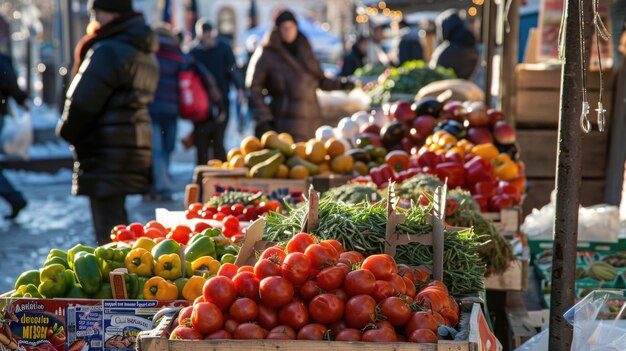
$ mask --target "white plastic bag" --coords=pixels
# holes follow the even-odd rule
[[[4,116],[4,121],[2,130],[0,134],[0,146],[3,154],[11,158],[29,159],[28,151],[33,142],[33,133],[30,113],[19,107],[13,99],[8,99],[10,115]]]

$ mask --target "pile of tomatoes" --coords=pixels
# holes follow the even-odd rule
[[[228,263],[221,267],[217,276],[208,280],[203,287],[203,294],[193,304],[180,312],[170,339],[279,339],[391,342],[404,341],[422,343],[435,343],[441,338],[439,328],[455,327],[459,319],[459,306],[441,282],[428,283],[429,273],[404,266],[398,267],[391,256],[383,254],[364,257],[356,251],[344,252],[341,244],[335,240],[320,241],[307,233],[298,233],[284,246],[270,247],[263,252],[255,265],[239,267]]]
[[[172,228],[168,228],[156,221],[150,221],[145,226],[140,223],[132,223],[128,225],[118,225],[113,228],[111,232],[111,238],[112,242],[132,241],[136,240],[142,237],[147,237],[157,243],[166,239],[172,239],[181,244],[186,244],[195,234],[203,232],[204,230],[212,227],[208,222],[198,222],[192,227],[185,225],[178,225]],[[235,242],[239,242],[244,237],[239,219],[231,215],[227,215],[221,220],[222,224],[220,229],[225,237],[229,238]]]
[[[282,206],[279,201],[273,200],[259,202],[258,204],[252,204],[245,206],[240,203],[218,206],[204,205],[201,203],[194,203],[190,204],[185,213],[187,219],[211,219],[221,221],[226,217],[231,215],[242,221],[253,221],[270,211],[282,211]]]

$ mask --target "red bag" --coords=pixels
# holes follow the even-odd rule
[[[204,121],[209,117],[210,104],[207,91],[204,86],[201,75],[193,69],[189,67],[189,64],[182,55],[160,51],[155,55],[182,63],[184,68],[179,74],[179,112],[181,117],[196,123]]]
[[[183,119],[187,119],[195,123],[205,121],[208,117],[210,105],[207,92],[202,82],[202,79],[199,74],[192,70],[188,70],[179,72],[179,88],[180,110],[180,114]]]

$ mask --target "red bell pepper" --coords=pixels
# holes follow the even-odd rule
[[[521,196],[517,188],[514,186],[505,181],[500,181],[497,189],[496,190],[496,194],[504,194],[509,195],[512,199],[514,204],[517,205],[521,203]]]
[[[385,182],[393,181],[397,180],[394,172],[392,168],[388,165],[384,164],[379,167],[381,173]]]
[[[422,173],[422,169],[418,167],[411,167],[413,168],[409,168],[406,172],[407,176],[405,179],[409,179],[417,175],[418,174]]]
[[[495,182],[489,181],[483,181],[475,183],[470,192],[474,195],[481,195],[486,199],[490,198],[496,194],[496,192],[497,186]]]
[[[489,201],[489,210],[492,212],[500,212],[501,209],[508,208],[512,207],[514,204],[513,198],[507,194],[497,194],[492,197]]]
[[[451,151],[446,152],[444,156],[444,160],[447,162],[451,162],[460,164],[464,164],[464,157],[459,152],[451,150]]]
[[[465,183],[465,170],[462,165],[450,162],[439,163],[435,168],[435,172],[441,181],[445,181],[447,180],[448,188],[453,189],[457,187],[462,187]]]
[[[425,151],[425,152],[418,156],[417,160],[418,166],[423,168],[425,167],[429,167],[433,170],[439,162],[439,156],[432,151]]]
[[[472,196],[477,203],[480,206],[481,212],[488,212],[488,204],[487,197],[486,199],[483,195],[477,194]]]
[[[421,172],[420,173],[433,175],[437,175],[437,174],[434,169],[431,168],[427,166],[421,168]]]
[[[409,160],[409,168],[416,168],[421,167],[419,164],[419,157],[416,155],[412,155]]]
[[[383,183],[387,181],[384,177],[380,168],[381,167],[375,167],[370,170],[370,176],[373,183],[380,187]]]
[[[493,170],[493,168],[489,162],[480,157],[476,156],[471,160],[464,165],[466,172],[467,178],[466,176],[467,183],[471,185],[475,184],[479,182],[488,181],[494,180],[495,176]]]

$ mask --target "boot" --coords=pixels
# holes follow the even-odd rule
[[[27,202],[20,192],[15,192],[13,193],[4,193],[0,194],[4,198],[8,201],[11,206],[11,213],[5,216],[5,219],[15,219],[18,215],[20,211],[26,207]]]

